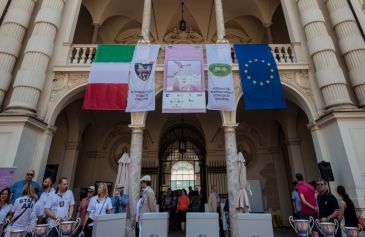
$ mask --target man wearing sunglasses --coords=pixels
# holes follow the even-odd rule
[[[40,197],[42,193],[42,189],[40,188],[39,184],[32,180],[35,174],[35,171],[31,169],[29,170],[28,170],[25,176],[25,180],[21,180],[15,183],[10,187],[12,194],[11,200],[13,204],[14,203],[16,199],[20,197],[23,189],[24,185],[28,183],[31,183],[35,189],[37,193],[38,197]]]

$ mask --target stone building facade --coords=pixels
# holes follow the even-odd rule
[[[237,192],[235,156],[238,150],[243,151],[248,161],[248,179],[259,181],[264,210],[280,214],[285,223],[292,211],[290,201],[291,184],[295,173],[302,172],[308,181],[316,179],[319,175],[317,163],[323,161],[331,162],[335,180],[330,186],[344,185],[360,211],[364,208],[365,180],[365,50],[364,33],[365,25],[364,4],[362,0],[247,0],[185,1],[184,18],[188,27],[183,31],[178,28],[181,17],[181,1],[134,0],[0,0],[1,21],[0,34],[0,148],[1,152],[0,167],[17,167],[16,178],[21,178],[29,167],[35,169],[38,182],[42,179],[47,166],[57,168],[57,177],[66,176],[75,192],[98,181],[114,182],[117,171],[117,161],[125,149],[130,153],[132,173],[129,192],[133,201],[138,193],[138,180],[141,174],[152,174],[153,187],[159,195],[170,185],[173,167],[180,160],[192,164],[195,184],[206,196],[212,184],[218,184],[222,195],[234,197]],[[278,65],[282,84],[288,106],[286,110],[244,111],[238,65],[234,64],[234,83],[237,100],[237,110],[233,112],[209,111],[203,114],[167,114],[161,113],[163,75],[164,45],[172,43],[212,43],[224,41],[235,43],[269,43]],[[118,111],[85,111],[81,109],[88,76],[97,44],[129,44],[138,42],[162,44],[156,78],[156,112],[130,113]],[[198,139],[191,141],[185,156],[176,148],[163,144],[173,144],[177,141],[182,130]],[[234,215],[234,198],[230,204]],[[175,155],[173,160],[167,157]]]

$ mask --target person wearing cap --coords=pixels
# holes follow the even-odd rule
[[[77,214],[77,218],[80,218],[80,227],[79,227],[77,232],[75,235],[76,237],[80,233],[83,228],[83,222],[84,224],[86,220],[85,219],[87,213],[87,209],[91,199],[94,196],[95,192],[95,188],[94,186],[90,186],[88,187],[87,196],[81,200],[78,210]]]
[[[121,186],[117,186],[116,190],[113,197],[112,196],[113,209],[113,213],[126,213],[128,205],[129,205],[129,198],[127,194],[124,194],[124,186],[120,185]]]
[[[143,190],[142,200],[137,203],[138,204],[136,208],[136,218],[135,222],[139,224],[139,236],[141,237],[141,231],[142,227],[140,222],[139,220],[141,216],[145,213],[153,212],[157,212],[156,203],[155,193],[154,192],[150,186],[151,184],[151,176],[148,175],[144,176],[140,179],[140,186]]]

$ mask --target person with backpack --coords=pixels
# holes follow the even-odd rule
[[[19,230],[30,231],[31,223],[36,220],[32,220],[32,214],[35,203],[38,198],[34,187],[30,182],[24,185],[21,196],[16,199],[12,208],[7,218],[9,223],[5,230],[5,237],[9,237],[11,231],[15,230]],[[32,233],[27,233],[26,237],[30,237]]]

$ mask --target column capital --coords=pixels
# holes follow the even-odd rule
[[[263,23],[263,26],[266,28],[270,28],[272,26],[272,22],[266,22],[268,23]]]
[[[232,123],[228,124],[223,124],[222,126],[225,132],[235,132],[235,131],[239,124],[237,123]]]
[[[145,127],[144,125],[139,125],[131,124],[127,126],[131,129],[132,133],[139,133],[143,134]]]

